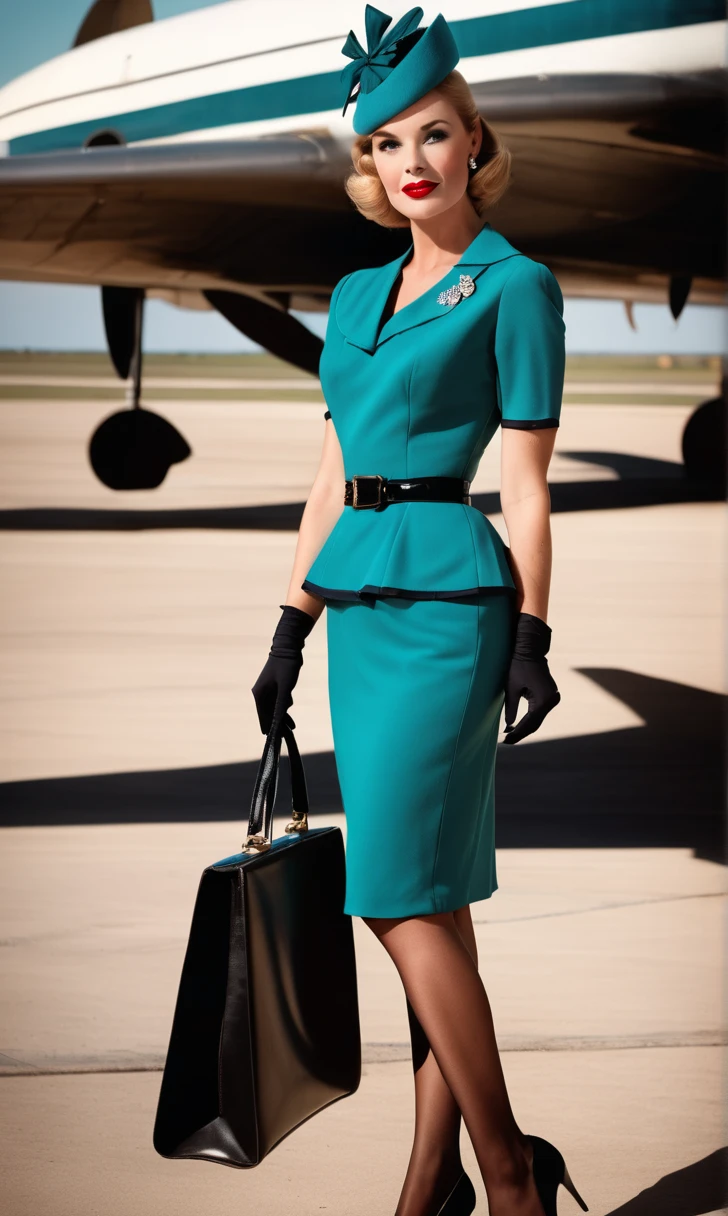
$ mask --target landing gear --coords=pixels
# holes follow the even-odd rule
[[[163,481],[172,464],[181,462],[191,455],[191,450],[185,439],[169,421],[141,406],[142,336],[145,293],[143,289],[122,287],[103,287],[102,294],[104,321],[110,356],[119,377],[128,382],[127,409],[112,414],[103,421],[92,436],[89,445],[89,459],[95,474],[103,484],[114,490],[156,489]]]
[[[728,429],[727,425],[728,375],[723,375],[723,395],[707,401],[700,405],[689,418],[684,429],[682,439],[682,452],[686,475],[690,480],[720,492],[721,497],[725,496],[728,470]]]

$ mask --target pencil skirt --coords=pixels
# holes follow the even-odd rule
[[[489,897],[497,888],[495,849],[494,785],[497,738],[514,635],[513,595],[493,590],[462,599],[419,600],[396,596],[327,601],[328,687],[336,766],[346,821],[346,914],[387,918],[447,912]]]

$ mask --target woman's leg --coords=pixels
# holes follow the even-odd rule
[[[395,1216],[419,1216],[431,1210],[437,1211],[447,1197],[462,1171],[460,1152],[461,1112],[440,1070],[425,1033],[408,998],[407,1011],[411,1038],[415,1093],[415,1123],[414,1140],[407,1172]],[[470,909],[468,905],[453,913],[453,920],[477,967],[477,948]]]
[[[404,985],[407,998],[429,1043],[440,1072],[464,1120],[475,1151],[487,1191],[491,1216],[544,1216],[530,1172],[530,1144],[517,1125],[509,1101],[496,1042],[490,1005],[473,957],[456,924],[453,913],[392,919],[364,918],[393,959]],[[425,1207],[416,1216],[430,1216]]]

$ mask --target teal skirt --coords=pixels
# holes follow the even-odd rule
[[[489,897],[497,889],[494,824],[494,779],[498,731],[513,640],[513,595],[495,590],[460,600],[420,600],[397,597],[327,601],[328,686],[336,766],[346,820],[346,914],[387,918],[447,912]]]

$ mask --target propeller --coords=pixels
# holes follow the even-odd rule
[[[260,345],[266,350],[309,373],[317,376],[323,341],[287,312],[271,306],[244,294],[214,289],[203,293],[211,305],[240,332]]]

